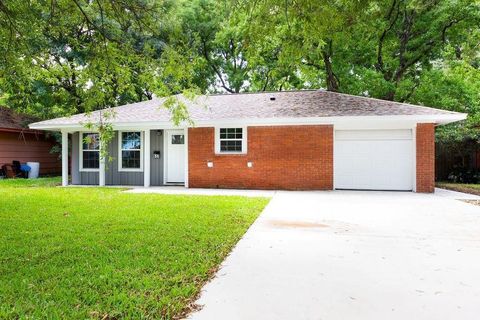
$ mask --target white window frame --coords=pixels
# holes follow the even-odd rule
[[[247,154],[247,143],[248,139],[247,132],[247,126],[242,126],[227,125],[223,126],[219,126],[215,127],[215,153],[219,155],[238,155]],[[226,151],[221,151],[220,148],[220,129],[230,129],[233,128],[241,128],[242,130],[242,152]]]
[[[99,172],[100,168],[88,168],[83,168],[83,153],[84,151],[91,152],[98,152],[100,158],[100,150],[84,150],[83,147],[83,135],[86,134],[100,134],[97,132],[79,132],[79,171],[82,172]],[[99,161],[99,167],[100,167],[100,159]]]
[[[144,131],[136,130],[126,130],[122,131],[118,131],[118,171],[121,172],[143,172],[144,164]],[[139,132],[140,134],[140,168],[123,168],[122,165],[122,134],[125,132]],[[132,150],[136,150],[138,149],[134,149]]]

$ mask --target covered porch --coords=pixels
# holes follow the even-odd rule
[[[62,186],[74,185],[123,186],[143,186],[143,187],[172,185],[188,187],[188,128],[158,128],[152,127],[139,130],[134,128],[124,128],[116,130],[112,140],[107,143],[108,156],[104,159],[100,155],[100,147],[102,143],[99,138],[98,132],[89,131],[85,129],[79,130],[62,130]],[[69,169],[69,152],[71,161]]]

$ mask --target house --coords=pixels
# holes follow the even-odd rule
[[[53,136],[45,132],[29,129],[27,124],[37,120],[30,116],[18,113],[9,108],[0,106],[0,167],[5,164],[12,164],[13,159],[22,162],[40,162],[40,175],[53,175],[61,173],[61,163],[59,155],[51,152],[52,148],[57,144]]]
[[[84,123],[99,121],[100,111],[34,123],[29,128],[62,131],[63,159],[67,158],[68,135],[72,137],[72,185],[134,185],[153,186],[177,184],[198,188],[238,188],[306,190],[355,189],[366,190],[401,190],[423,192],[434,192],[434,134],[435,126],[465,119],[467,115],[458,113],[407,104],[317,90],[295,91],[234,94],[200,96],[192,102],[176,96],[187,104],[192,124],[172,125],[170,112],[161,106],[165,100],[159,98],[114,108],[115,117],[111,122],[117,133],[107,149],[115,161],[107,163],[99,159],[99,147],[98,134],[87,130]],[[63,165],[63,184],[67,185],[68,167],[65,159]]]

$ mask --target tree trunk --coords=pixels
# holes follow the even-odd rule
[[[388,91],[383,97],[384,100],[394,101],[395,93],[395,91],[396,90],[392,89]]]
[[[332,48],[332,41],[330,38],[327,42],[326,46],[322,51],[322,55],[324,63],[326,78],[327,90],[329,91],[338,92],[339,90],[339,85],[338,80],[334,72],[333,71],[333,67],[331,59],[332,53],[333,53]]]

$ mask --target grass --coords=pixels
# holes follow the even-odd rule
[[[451,190],[456,191],[473,194],[478,195],[480,195],[480,184],[464,184],[460,183],[442,182],[437,182],[436,185],[437,187]]]
[[[202,287],[268,202],[265,198],[186,196],[143,194],[125,194],[116,188],[53,188],[60,180],[52,179],[0,181],[0,319],[32,318],[65,319],[174,318],[182,315]]]
[[[40,187],[52,187],[61,185],[61,177],[47,177],[49,178],[29,179],[18,178],[16,179],[4,179],[0,180],[0,188],[17,188]]]

